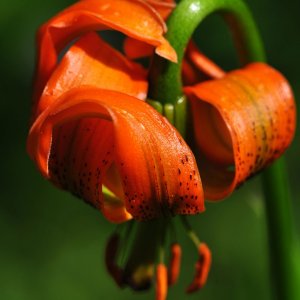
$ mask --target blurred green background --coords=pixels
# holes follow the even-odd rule
[[[48,1],[26,0],[0,0],[0,69],[1,121],[0,226],[0,300],[42,299],[46,300],[67,299],[77,300],[116,299],[154,299],[154,291],[138,294],[127,289],[119,290],[106,272],[103,259],[105,241],[113,230],[114,226],[105,221],[101,214],[65,192],[56,189],[42,178],[26,154],[25,147],[30,106],[31,82],[34,65],[34,40],[35,32],[39,25],[61,9],[73,2],[69,0],[54,0]],[[213,254],[213,265],[207,286],[200,292],[190,296],[189,299],[250,299],[273,299],[268,267],[267,238],[264,205],[261,194],[260,179],[256,178],[245,185],[230,198],[217,204],[207,204],[207,212],[190,219],[200,235],[211,247]],[[269,62],[283,72],[291,82],[297,99],[300,100],[299,69],[300,42],[299,38],[300,20],[300,1],[296,0],[283,1],[277,0],[248,0],[250,6],[261,30],[266,46]],[[235,57],[228,33],[220,19],[213,17],[203,23],[195,36],[202,49],[224,67],[228,69],[235,66]],[[300,167],[299,150],[299,133],[286,155],[293,198],[293,210],[298,230],[300,223],[300,198],[299,171]],[[192,278],[196,253],[189,240],[182,236],[181,240],[184,245],[183,265],[179,283],[169,291],[169,299],[187,299],[184,290]]]

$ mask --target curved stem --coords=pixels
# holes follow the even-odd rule
[[[221,13],[231,30],[240,59],[242,64],[253,61],[265,61],[264,49],[257,28],[247,7],[241,0],[182,0],[172,14],[168,21],[168,29],[167,38],[178,54],[178,65],[155,56],[150,75],[150,97],[165,104],[170,103],[175,105],[182,96],[181,64],[187,44],[198,25],[209,15],[216,12]],[[268,222],[269,246],[274,286],[278,300],[293,300],[300,299],[300,290],[299,286],[300,278],[298,267],[300,263],[297,240],[295,234],[291,211],[291,203],[288,188],[288,181],[283,157],[265,171],[262,176]],[[184,134],[185,123],[179,131]],[[180,109],[185,113],[185,106]]]
[[[185,0],[180,2],[168,20],[168,31],[166,36],[169,41],[176,51],[178,56],[178,64],[168,62],[156,56],[151,69],[150,80],[150,97],[164,103],[171,103],[175,104],[182,95],[181,65],[187,43],[191,38],[194,31],[203,20],[212,13],[219,12],[224,17],[230,28],[234,38],[241,62],[246,63],[252,61],[265,61],[265,56],[261,41],[255,24],[249,11],[243,2],[238,0]]]

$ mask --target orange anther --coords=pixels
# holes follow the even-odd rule
[[[167,269],[165,265],[163,264],[158,264],[156,268],[156,300],[165,300],[167,296],[168,284],[168,280]]]
[[[181,255],[182,253],[180,245],[178,243],[174,243],[171,247],[171,255],[169,267],[168,272],[168,285],[170,286],[176,283],[177,280],[179,276],[180,271],[181,259]]]
[[[201,243],[198,249],[199,254],[199,258],[195,266],[196,272],[195,276],[193,281],[187,289],[186,292],[189,293],[195,292],[197,290],[203,287],[206,283],[210,268],[211,264],[211,253],[207,245],[203,243]]]

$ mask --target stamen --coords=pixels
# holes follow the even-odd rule
[[[185,216],[181,216],[182,223],[187,233],[187,234],[196,246],[198,250],[199,258],[195,266],[196,271],[193,282],[189,286],[186,291],[187,293],[191,293],[203,287],[206,283],[210,268],[211,264],[211,253],[208,247],[205,243],[201,243],[200,240],[197,235],[193,230],[186,217]]]
[[[197,290],[203,287],[206,283],[210,268],[211,264],[211,253],[207,245],[203,243],[201,243],[198,249],[199,254],[199,258],[195,266],[196,272],[195,276],[193,281],[187,289],[186,292],[189,293],[195,292]]]
[[[156,270],[156,300],[165,300],[167,296],[167,280],[168,282],[167,270],[166,266],[163,264],[161,263],[157,265]]]
[[[135,221],[130,221],[123,224],[121,224],[122,230],[124,227],[124,233],[123,231],[122,238],[123,236],[121,243],[122,251],[119,256],[119,262],[121,266],[125,264],[126,254],[127,254],[132,243],[132,239],[131,238],[133,235],[136,223]]]
[[[179,276],[180,271],[181,259],[181,253],[182,253],[180,245],[177,243],[173,243],[171,246],[171,255],[169,267],[168,272],[168,285],[170,286],[176,283],[177,280]]]
[[[198,248],[200,244],[201,243],[199,238],[189,223],[186,217],[182,215],[181,218],[182,223],[187,234],[192,241],[195,245]]]
[[[120,239],[119,235],[115,232],[109,239],[106,245],[105,254],[105,261],[107,270],[109,273],[113,278],[117,284],[117,285],[121,287],[123,282],[123,270],[119,267],[118,267],[116,263],[116,259],[119,247]]]

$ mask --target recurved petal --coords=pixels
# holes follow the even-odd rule
[[[150,56],[152,55],[154,51],[154,47],[148,44],[146,44],[139,40],[129,37],[127,37],[124,42],[123,48],[125,53],[127,57],[133,59]],[[146,2],[150,4],[160,15],[165,21],[176,6],[176,2],[172,0],[146,0]]]
[[[132,59],[135,59],[143,57],[151,56],[154,52],[154,47],[148,44],[146,44],[139,40],[129,37],[127,37],[124,42],[123,46],[126,56]],[[146,0],[146,2],[150,4],[160,15],[165,21],[176,6],[176,2],[172,0]]]
[[[125,38],[123,45],[123,49],[126,56],[131,59],[136,59],[145,57],[149,57],[153,55],[154,51],[154,47],[144,43],[141,41],[129,37]]]
[[[46,86],[36,109],[35,117],[48,108],[65,92],[73,88],[88,84],[102,88],[116,90],[144,99],[147,91],[146,71],[140,66],[130,61],[99,38],[96,33],[88,33],[77,41],[67,52],[53,73]],[[87,179],[97,187],[95,193],[102,197],[102,186],[98,183],[99,169],[90,174],[91,171],[83,170],[87,167],[83,166],[84,157],[90,157],[94,165],[102,164],[102,171],[108,174],[114,159],[111,154],[113,130],[111,124],[104,120],[89,118],[74,120],[60,125],[53,130],[51,154],[47,163],[50,167],[51,173],[51,181],[60,187],[70,190],[78,196],[84,199],[91,199],[90,192],[84,183]],[[132,217],[124,207],[124,203],[112,193],[105,193],[102,199],[102,212],[110,221],[119,223]],[[92,148],[101,147],[102,152],[98,152],[96,158]],[[112,192],[116,192],[115,188]]]
[[[148,85],[147,80],[147,72],[143,67],[129,60],[119,52],[106,43],[95,33],[88,33],[79,39],[66,53],[59,64],[54,71],[51,77],[47,83],[42,94],[41,98],[37,104],[36,115],[40,114],[44,110],[63,93],[72,88],[82,85],[89,85],[101,88],[118,91],[134,96],[142,100],[146,97]]]
[[[139,220],[145,220],[168,214],[194,214],[204,210],[204,202],[201,182],[194,157],[191,151],[174,128],[157,112],[144,102],[128,95],[117,92],[83,86],[65,93],[39,116],[31,128],[28,140],[28,151],[38,166],[43,175],[51,180],[53,171],[48,167],[56,166],[55,181],[59,181],[62,187],[69,190],[102,210],[106,206],[105,212],[112,215],[106,217],[113,221],[114,210],[106,207],[111,203],[104,203],[101,191],[102,184],[106,179],[112,184],[112,178],[117,181],[113,185],[121,184],[123,197],[118,204],[123,203],[124,213],[117,221],[125,221],[130,215]],[[69,146],[63,146],[66,152],[63,156],[68,158],[64,165],[59,162],[50,164],[52,157],[56,151],[56,144],[55,129],[59,129],[62,125],[75,120],[85,120],[87,117],[90,123],[88,128],[80,126],[72,132],[70,137],[66,138]],[[119,176],[110,175],[108,170],[113,167]]]
[[[96,33],[88,33],[77,41],[68,51],[54,71],[45,88],[38,104],[36,116],[38,115],[57,100],[61,94],[75,87],[88,84],[97,87],[116,90],[144,99],[147,92],[146,72],[141,66],[130,61],[120,53],[101,40]],[[94,153],[92,149],[101,145],[101,149],[107,153],[111,152],[112,142],[112,129],[109,123],[91,118],[86,118],[63,124],[53,131],[52,153],[48,164],[52,166],[51,181],[63,188],[72,190],[73,193],[85,199],[91,197],[81,188],[85,179],[90,180],[96,179],[86,175],[91,171],[78,171],[85,168],[82,165],[83,155],[93,157]],[[103,199],[102,212],[110,221],[118,223],[131,217],[124,208],[124,202],[119,200],[117,191],[108,186],[114,192],[109,194],[105,193]],[[104,156],[97,155],[98,161],[93,160],[94,165],[105,162],[105,169],[110,174],[113,157],[102,152]],[[97,193],[101,194],[101,185],[97,185]],[[85,148],[87,143],[91,140],[88,152]],[[115,214],[110,214],[112,209]],[[103,132],[99,131],[99,127]]]
[[[217,65],[210,59],[201,52],[199,50],[194,41],[190,41],[186,50],[182,68],[182,76],[184,85],[193,85],[202,81],[210,79],[215,79],[222,78],[226,73]]]
[[[261,170],[282,155],[292,141],[295,131],[295,103],[291,89],[287,81],[278,71],[263,63],[253,63],[242,69],[231,72],[221,79],[209,81],[185,89],[191,103],[194,125],[195,136],[199,150],[199,158],[198,163],[204,188],[205,197],[212,200],[222,199],[228,195],[248,178]]]
[[[112,1],[108,0],[87,0],[78,2],[61,12],[51,19],[40,28],[37,38],[38,54],[35,90],[35,99],[38,98],[57,63],[59,53],[75,38],[85,32],[98,30],[113,29],[121,32],[131,37],[154,46],[158,54],[172,61],[176,61],[176,53],[163,36],[166,29],[165,24],[160,16],[150,5],[143,1],[137,0],[116,0]]]
[[[176,2],[173,0],[146,0],[146,2],[150,4],[161,16],[165,21],[176,6]]]

